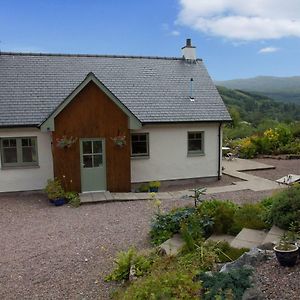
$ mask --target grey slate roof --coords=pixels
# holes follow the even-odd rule
[[[0,53],[0,126],[21,126],[40,125],[71,92],[84,80],[88,73],[93,72],[102,83],[119,98],[122,103],[143,123],[162,122],[222,121],[229,121],[230,117],[223,102],[216,89],[202,61],[198,60],[194,63],[189,63],[180,58],[113,56],[40,54]],[[190,78],[193,78],[194,93],[195,101],[191,102],[189,98],[190,94]]]

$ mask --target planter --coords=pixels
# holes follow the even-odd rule
[[[275,252],[277,259],[280,265],[283,266],[291,267],[295,265],[296,264],[299,253],[299,249],[298,246],[294,245],[294,249],[290,250],[281,250],[277,249],[278,245],[273,248]]]
[[[54,204],[56,206],[61,206],[65,204],[66,202],[65,203],[65,198],[60,198],[56,199],[52,200],[54,199],[50,199],[50,203]]]
[[[157,193],[159,189],[158,187],[150,187],[149,190],[151,192],[153,192]]]

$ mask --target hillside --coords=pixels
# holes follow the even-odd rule
[[[226,87],[231,89],[235,89],[252,92],[263,95],[267,96],[275,100],[285,102],[291,102],[295,103],[300,104],[300,76],[290,77],[277,77],[265,76],[256,77],[247,79],[239,79],[224,81],[215,81],[216,85]]]
[[[268,97],[252,93],[239,90],[234,90],[219,86],[218,89],[226,105],[230,111],[237,110],[239,113],[241,120],[249,122],[256,125],[267,119],[282,122],[296,121],[300,121],[300,105],[293,103],[288,103],[278,102]]]

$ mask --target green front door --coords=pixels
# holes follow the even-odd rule
[[[80,139],[80,152],[81,174],[81,184],[82,192],[95,191],[106,191],[106,179],[105,156],[105,143],[104,139],[98,139]]]

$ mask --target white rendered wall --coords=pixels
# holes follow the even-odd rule
[[[200,123],[196,124],[164,125],[151,125],[145,126],[141,129],[132,131],[133,132],[149,132],[149,142],[150,158],[131,158],[131,179],[132,183],[159,180],[188,179],[190,178],[213,177],[218,176],[218,154],[220,157],[218,141],[219,139],[218,135],[219,123]],[[188,156],[187,151],[187,131],[204,131],[204,155],[196,156]]]
[[[53,177],[53,166],[51,148],[51,138],[49,133],[43,133],[39,130],[35,128],[26,129],[20,128],[16,129],[0,129],[0,138],[8,137],[37,136],[37,142],[39,167],[32,167],[20,168],[2,169],[1,158],[0,159],[0,192],[19,191],[40,190],[44,188],[48,179]]]

